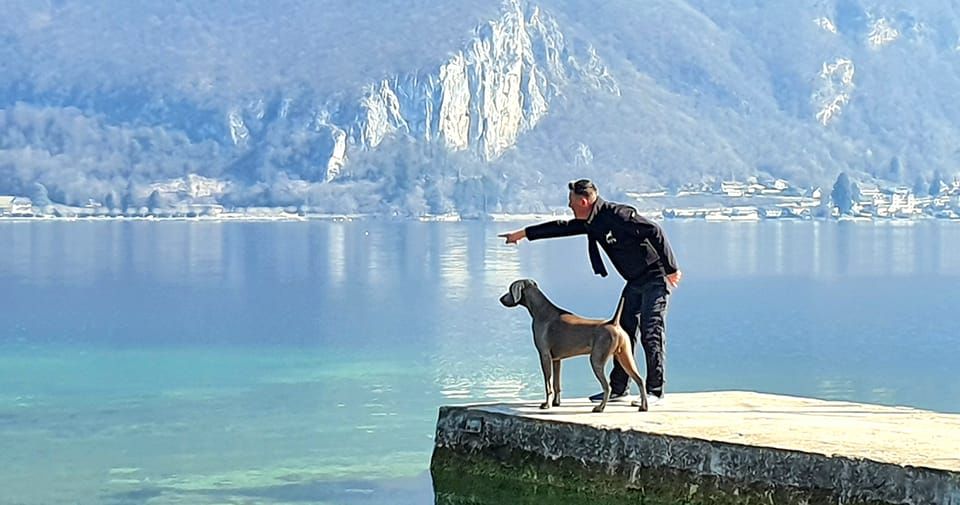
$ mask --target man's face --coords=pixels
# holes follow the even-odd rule
[[[568,198],[568,205],[574,213],[575,218],[580,219],[586,219],[589,215],[590,208],[588,198],[585,196],[577,194],[570,190]]]

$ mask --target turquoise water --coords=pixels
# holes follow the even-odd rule
[[[438,405],[495,400],[540,400],[541,385],[526,312],[501,307],[496,300],[514,278],[533,277],[557,304],[589,317],[608,317],[615,308],[621,282],[592,276],[582,237],[503,246],[495,235],[520,225],[507,223],[327,222],[242,223],[105,221],[0,223],[0,240],[7,245],[0,270],[0,504],[334,503],[341,504],[434,503],[428,466]],[[668,336],[668,391],[743,389],[960,412],[960,383],[955,380],[953,355],[960,342],[952,322],[960,270],[960,226],[953,223],[879,224],[797,222],[715,223],[665,222],[686,277],[671,302]],[[585,361],[572,361],[563,370],[566,397],[589,395],[598,387]]]

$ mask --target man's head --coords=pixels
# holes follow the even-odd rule
[[[596,187],[589,179],[582,179],[568,183],[569,195],[569,206],[577,219],[584,219],[588,218],[597,199],[598,192]]]

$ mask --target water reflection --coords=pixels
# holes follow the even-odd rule
[[[447,228],[442,238],[438,266],[444,294],[438,301],[439,311],[436,330],[443,337],[434,356],[439,391],[446,398],[454,400],[493,400],[508,401],[530,396],[533,390],[531,384],[536,368],[531,366],[534,354],[530,352],[516,353],[518,347],[526,349],[529,339],[521,336],[528,331],[516,330],[530,324],[522,320],[526,313],[512,313],[496,301],[512,280],[520,276],[519,257],[516,247],[508,247],[495,235],[501,231],[493,225],[481,224],[482,226]]]
[[[578,238],[563,239],[565,245],[504,246],[495,234],[508,228],[491,224],[462,226],[440,223],[232,223],[180,222],[138,223],[113,221],[68,223],[1,223],[0,232],[11,254],[0,264],[0,272],[38,283],[62,282],[80,284],[107,278],[117,279],[134,271],[162,283],[194,277],[211,281],[243,282],[243,264],[257,260],[286,282],[296,280],[308,272],[328,286],[341,286],[348,278],[374,287],[390,280],[383,273],[398,269],[423,279],[436,275],[449,296],[462,300],[479,278],[485,286],[503,288],[516,278],[553,275],[521,250],[545,251],[539,255],[555,262],[561,248],[573,273],[589,273]],[[939,222],[891,223],[773,222],[694,225],[666,221],[665,225],[683,267],[700,277],[715,278],[746,276],[799,276],[821,278],[870,275],[880,272],[896,276],[960,273],[960,255],[952,254],[952,244],[960,239],[960,225]],[[316,270],[322,263],[325,273]]]
[[[954,275],[960,272],[960,255],[950,254],[946,245],[960,240],[960,226],[950,222],[882,223],[787,222],[735,223],[713,224],[713,229],[668,222],[665,226],[683,267],[695,266],[697,277],[721,278],[743,276],[800,276],[813,278],[834,279],[841,277],[875,275],[879,272],[896,276],[940,273]],[[709,268],[700,272],[700,266]]]
[[[482,249],[483,255],[482,271],[484,276],[484,284],[487,288],[495,290],[499,289],[505,292],[510,283],[517,279],[525,277],[521,270],[519,247],[506,247],[500,238],[495,236],[486,241]]]
[[[339,287],[343,282],[346,276],[346,248],[345,237],[347,225],[342,223],[334,223],[322,228],[328,230],[327,242],[324,248],[328,258],[328,274],[326,277],[332,287]]]
[[[431,249],[437,251],[440,278],[446,294],[453,301],[463,300],[471,280],[471,272],[468,262],[468,255],[469,251],[465,227],[444,227],[439,223],[432,223],[434,227],[438,228],[436,237],[437,242]]]
[[[822,274],[823,265],[822,267],[822,249],[820,245],[822,240],[821,235],[824,229],[820,222],[814,222],[812,230],[813,236],[809,243],[802,245],[802,250],[809,252],[813,262],[811,269],[814,276],[818,276]]]
[[[620,505],[624,503],[645,503],[644,495],[638,490],[618,490],[611,486],[610,494],[599,494],[596,490],[580,491],[567,486],[552,484],[537,484],[503,476],[495,477],[485,475],[483,469],[478,472],[469,472],[452,463],[449,467],[437,466],[431,468],[435,505],[461,505],[465,504],[480,505]]]

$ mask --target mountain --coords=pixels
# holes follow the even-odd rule
[[[566,180],[591,176],[614,199],[626,191],[757,175],[784,178],[797,184],[828,186],[841,170],[856,179],[906,183],[957,172],[958,120],[958,6],[947,0],[913,2],[828,0],[790,2],[672,0],[583,2],[577,0],[432,2],[387,0],[357,6],[329,0],[287,0],[270,4],[217,1],[198,4],[149,0],[96,2],[8,0],[0,26],[0,192],[77,205],[93,202],[139,207],[150,201],[217,202],[233,206],[302,205],[325,211],[414,215],[426,212],[532,211],[563,204]]]

